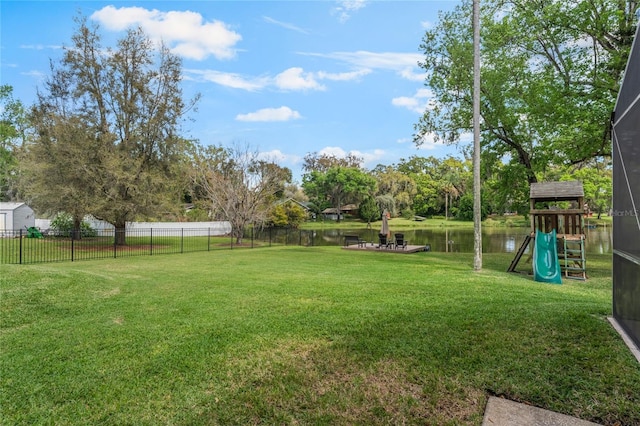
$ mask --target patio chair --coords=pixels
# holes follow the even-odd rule
[[[403,250],[407,248],[408,241],[404,239],[404,234],[400,233],[396,233],[395,235],[394,233],[395,241],[395,249],[398,249],[400,246]]]
[[[379,243],[378,248],[388,248],[393,247],[393,242],[389,241],[388,240],[387,235],[383,234],[379,234]]]

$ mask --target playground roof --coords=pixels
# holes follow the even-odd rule
[[[582,182],[573,180],[575,181],[549,182],[544,182],[532,183],[530,189],[530,199],[538,201],[565,201],[576,200],[584,197],[584,192]]]

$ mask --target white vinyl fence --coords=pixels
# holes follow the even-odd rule
[[[165,230],[162,235],[169,236],[180,236],[183,230],[189,230],[189,236],[215,236],[226,235],[231,232],[231,224],[227,221],[211,221],[209,222],[128,222],[126,226],[127,236],[129,236],[129,231],[136,236],[149,236],[153,230]],[[114,226],[106,222],[87,218],[85,220],[91,228],[97,231],[114,231]],[[50,229],[51,220],[45,219],[36,219],[35,226],[42,230]]]

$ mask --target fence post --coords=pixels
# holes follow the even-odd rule
[[[211,232],[211,228],[209,226],[208,230],[208,234],[207,247],[207,251],[210,251]]]
[[[20,229],[19,236],[19,264],[22,264],[23,262],[23,234],[22,229]]]
[[[70,233],[71,243],[71,260],[73,263],[74,259],[74,245],[75,237],[74,239],[75,233],[75,231]]]
[[[153,255],[153,228],[150,228],[150,255]]]
[[[251,229],[251,248],[254,248],[254,228],[252,224]]]
[[[299,244],[297,245],[302,246],[302,230],[300,230],[299,233]]]
[[[184,253],[184,228],[181,228],[181,254]]]
[[[114,225],[113,251],[114,258],[117,258],[117,229]]]

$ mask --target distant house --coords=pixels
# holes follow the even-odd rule
[[[25,230],[26,228],[35,226],[35,212],[27,204],[20,202],[0,202],[0,232],[11,231]]]
[[[358,215],[358,206],[354,204],[349,204],[341,207],[340,212],[340,219],[343,219],[345,215]],[[322,213],[325,219],[332,220],[338,220],[338,208],[328,208],[324,210],[323,209]]]

